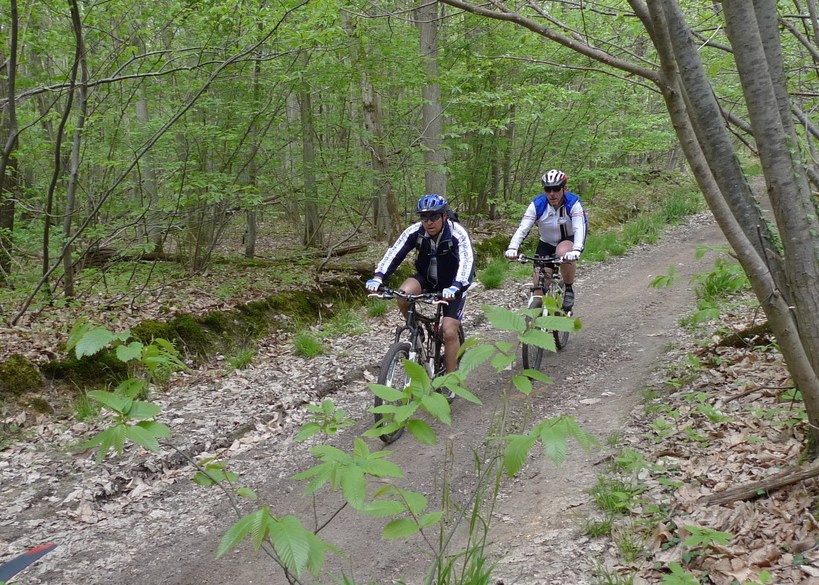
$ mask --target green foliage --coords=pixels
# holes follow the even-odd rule
[[[668,567],[672,573],[663,576],[662,583],[664,585],[700,585],[700,581],[693,575],[687,572],[677,563],[671,562]]]
[[[294,353],[298,356],[310,359],[322,354],[325,352],[325,348],[320,340],[310,333],[306,331],[301,331],[293,338]]]
[[[333,548],[310,531],[304,528],[299,519],[293,516],[275,517],[271,515],[266,505],[244,516],[231,527],[221,540],[217,549],[217,557],[221,557],[247,538],[250,537],[254,550],[259,551],[265,541],[269,539],[278,556],[288,570],[298,577],[307,569],[314,575],[318,575],[324,563],[325,553]]]
[[[245,348],[240,350],[235,354],[226,358],[229,365],[232,369],[243,369],[251,364],[256,352],[250,348]]]
[[[662,288],[669,287],[673,284],[676,279],[676,267],[672,265],[673,266],[669,266],[668,273],[665,275],[658,275],[650,282],[650,286],[654,288]]]
[[[320,432],[329,435],[335,435],[339,430],[354,425],[355,421],[348,417],[344,409],[337,408],[333,402],[329,399],[323,401],[321,405],[308,404],[306,407],[311,414],[307,423],[303,425],[300,431],[295,438],[296,441],[302,441]]]
[[[635,507],[638,501],[637,496],[644,491],[643,487],[615,477],[599,476],[595,485],[590,490],[590,494],[597,507],[607,514],[612,516],[629,512]]]
[[[150,382],[158,373],[168,368],[185,369],[185,365],[179,358],[175,349],[167,340],[158,338],[146,345],[134,339],[129,331],[114,333],[80,319],[71,330],[66,348],[80,358],[93,355],[111,346],[118,360],[126,364],[134,364],[133,371],[146,373],[142,378],[130,377],[120,382],[113,392],[99,390],[86,393],[88,397],[109,409],[114,415],[108,427],[83,444],[83,448],[97,448],[97,463],[101,462],[110,450],[114,449],[118,455],[122,454],[127,439],[146,449],[155,452],[159,450],[158,440],[169,436],[170,431],[167,426],[153,419],[160,411],[160,407],[141,398],[147,397]]]
[[[368,304],[367,308],[367,312],[370,317],[374,318],[383,316],[387,311],[390,305],[389,303],[383,300],[379,299],[375,299],[372,303]]]
[[[478,279],[484,286],[488,290],[499,288],[503,284],[506,268],[508,261],[497,259],[490,262],[485,269],[479,272]]]
[[[743,290],[747,290],[750,286],[748,279],[739,263],[720,255],[714,262],[711,272],[697,275],[692,279],[696,286],[695,291],[699,299],[713,302],[724,298],[729,295]],[[708,248],[702,247],[697,251],[697,258],[701,257]]]
[[[355,510],[363,510],[366,502],[366,476],[378,477],[403,477],[403,473],[394,463],[384,460],[389,451],[371,452],[365,441],[356,437],[353,454],[350,455],[334,447],[327,445],[319,445],[312,448],[311,453],[323,463],[293,476],[297,480],[309,480],[305,493],[313,493],[329,482],[332,489],[341,489],[345,499]]]
[[[333,316],[329,322],[325,323],[322,327],[319,335],[323,338],[333,338],[342,335],[355,335],[366,332],[367,328],[360,317],[357,312],[347,305],[343,305]]]
[[[504,466],[508,477],[514,477],[521,470],[533,445],[540,439],[545,453],[557,467],[565,460],[568,450],[568,439],[572,437],[586,452],[599,444],[595,438],[581,429],[573,417],[561,415],[543,421],[533,427],[530,432],[524,435],[510,435],[506,437],[508,443],[504,453]]]

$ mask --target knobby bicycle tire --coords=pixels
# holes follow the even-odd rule
[[[568,343],[569,335],[569,331],[553,331],[555,341],[557,350],[562,350]],[[559,295],[557,295],[553,292],[551,293],[555,298],[558,303],[558,306],[562,306],[562,300],[565,293],[565,283],[561,280],[554,285],[558,289]]]
[[[409,342],[405,341],[392,344],[382,361],[377,382],[379,384],[402,391],[410,382],[410,378],[405,370],[403,361],[409,358],[411,346]],[[399,438],[404,432],[403,426],[390,433],[380,435],[380,439],[386,444],[390,444]],[[379,425],[384,417],[382,413],[374,413],[375,425]],[[374,406],[378,407],[385,403],[377,394],[374,399]]]
[[[542,362],[544,349],[535,345],[523,344],[522,347],[522,363],[524,369],[530,369],[539,370]],[[526,316],[527,329],[529,328],[532,321],[532,317]]]

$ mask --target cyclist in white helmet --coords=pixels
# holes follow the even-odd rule
[[[519,255],[519,247],[528,235],[532,227],[537,223],[539,234],[539,241],[536,254],[542,256],[559,256],[569,263],[560,264],[560,269],[566,288],[563,300],[563,309],[566,313],[573,308],[575,297],[573,286],[576,273],[576,262],[584,248],[588,224],[585,212],[578,196],[566,190],[567,176],[562,170],[551,169],[542,176],[541,181],[544,191],[532,201],[525,212],[518,228],[511,240],[505,255],[509,259],[517,259]],[[542,290],[537,288],[532,291],[535,296],[544,294]],[[537,287],[537,271],[535,271],[534,283]]]

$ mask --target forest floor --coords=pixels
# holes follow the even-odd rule
[[[678,576],[675,583],[819,583],[818,526],[813,514],[818,486],[810,479],[751,498],[711,504],[703,498],[798,465],[803,436],[797,408],[781,398],[791,382],[773,345],[738,348],[716,346],[715,339],[698,340],[679,321],[695,309],[692,275],[711,271],[716,251],[695,260],[697,246],[725,243],[711,217],[700,215],[666,233],[657,244],[638,247],[622,258],[579,269],[575,314],[584,324],[561,353],[545,355],[542,370],[554,380],[526,397],[508,389],[512,371],[478,370],[466,383],[483,403],[480,407],[459,399],[452,404],[452,427],[437,425],[438,445],[419,445],[408,434],[389,447],[391,459],[406,472],[401,485],[425,493],[432,507],[468,506],[477,483],[475,466],[500,415],[524,428],[546,417],[571,414],[601,445],[588,453],[571,443],[565,462],[557,468],[537,447],[517,478],[503,480],[494,507],[483,512],[490,525],[486,552],[493,567],[491,584],[504,585],[627,583],[661,583],[679,565],[700,581]],[[169,447],[154,455],[132,447],[97,466],[92,453],[70,450],[104,421],[79,423],[11,412],[0,424],[20,428],[20,439],[0,450],[0,561],[47,541],[58,547],[18,577],[23,584],[125,585],[159,583],[168,585],[283,584],[288,581],[274,562],[245,545],[217,560],[215,548],[236,517],[221,492],[193,484],[191,468]],[[159,418],[172,428],[174,449],[222,457],[277,515],[294,514],[310,527],[325,524],[319,535],[343,552],[329,555],[321,583],[333,583],[342,572],[359,583],[422,583],[438,535],[386,541],[379,538],[385,520],[364,518],[342,507],[339,495],[322,491],[312,499],[291,476],[314,464],[308,450],[318,440],[293,441],[306,416],[304,404],[330,398],[358,422],[329,441],[345,450],[371,423],[369,389],[398,319],[392,309],[385,316],[367,320],[368,332],[333,337],[326,354],[310,360],[294,356],[289,335],[272,335],[263,341],[251,366],[243,370],[209,367],[179,375],[155,400],[164,408]],[[472,291],[465,326],[468,335],[494,340],[505,336],[490,328],[480,308],[482,303],[513,308],[525,304],[528,283],[507,281],[501,289]],[[626,505],[607,536],[591,537],[587,528],[604,518],[591,495],[604,477],[617,477]],[[452,553],[466,545],[467,529],[451,515],[447,526],[453,530]],[[743,328],[759,316],[751,309],[726,317],[723,327]],[[649,282],[675,266],[677,281],[668,288],[651,288]],[[704,528],[732,533],[730,539],[700,530]],[[381,448],[380,441],[367,439],[370,450]],[[307,574],[300,582],[318,583]]]

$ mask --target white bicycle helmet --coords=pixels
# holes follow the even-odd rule
[[[553,169],[548,171],[542,176],[541,181],[544,188],[549,187],[564,187],[567,182],[567,176],[562,170]]]

